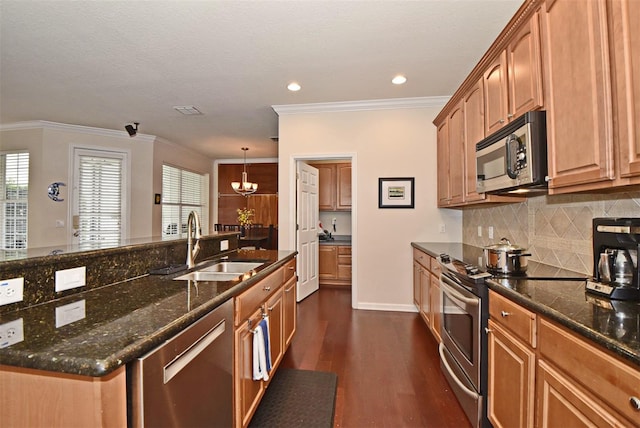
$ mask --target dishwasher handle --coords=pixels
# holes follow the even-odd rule
[[[219,337],[223,334],[226,328],[226,320],[222,319],[218,324],[208,331],[182,353],[175,358],[163,367],[164,379],[164,384],[166,384],[210,345]]]

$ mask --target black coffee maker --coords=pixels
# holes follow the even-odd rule
[[[638,255],[640,248],[640,218],[593,218],[593,251],[594,281],[587,281],[587,291],[605,296],[611,299],[624,300],[640,300],[640,273],[638,263]]]

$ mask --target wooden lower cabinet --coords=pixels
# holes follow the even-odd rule
[[[246,427],[249,423],[259,404],[269,383],[294,335],[296,327],[296,289],[295,258],[285,265],[235,298],[235,344],[234,367],[234,427]],[[259,324],[265,315],[269,315],[269,339],[272,369],[269,375],[269,380],[253,380],[253,331]]]
[[[532,312],[490,290],[489,297],[490,316],[488,332],[488,416],[494,427],[609,427],[640,426],[640,412],[629,401],[640,398],[640,369],[623,360],[609,351],[547,318]]]
[[[489,360],[488,373],[488,417],[494,427],[533,427],[534,421],[535,352],[528,346],[505,329],[501,328],[495,321],[489,320],[488,347]]]
[[[441,300],[439,278],[439,267],[435,258],[415,248],[413,250],[413,257],[414,275],[413,279],[414,287],[414,302],[421,316],[438,342],[438,344],[441,340],[440,332],[441,324]]]
[[[352,258],[351,253],[351,246],[347,245],[328,245],[324,244],[319,246],[319,281],[320,285],[350,286],[352,278],[351,262]]]

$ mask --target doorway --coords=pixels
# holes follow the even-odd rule
[[[318,218],[321,225],[319,229],[319,255],[317,261],[320,286],[351,288],[352,307],[356,307],[357,297],[357,265],[356,226],[355,222],[356,214],[356,159],[355,154],[323,155],[294,157],[294,167],[299,162],[303,162],[313,166],[320,171],[319,181],[320,185]],[[299,257],[303,257],[300,251],[298,234],[293,223],[295,242],[295,247],[299,253]],[[300,209],[300,201],[296,200],[294,213],[291,218],[298,218],[298,213]],[[331,186],[331,191],[323,190],[323,186]],[[348,179],[344,179],[346,170],[349,174]],[[296,177],[295,172],[291,177],[294,182]]]

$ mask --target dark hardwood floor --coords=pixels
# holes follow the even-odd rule
[[[351,291],[339,288],[323,288],[298,304],[297,331],[280,367],[284,367],[335,372],[338,376],[338,386],[334,427],[470,427],[469,423],[440,369],[436,341],[418,314],[410,313],[355,310],[351,309]]]

